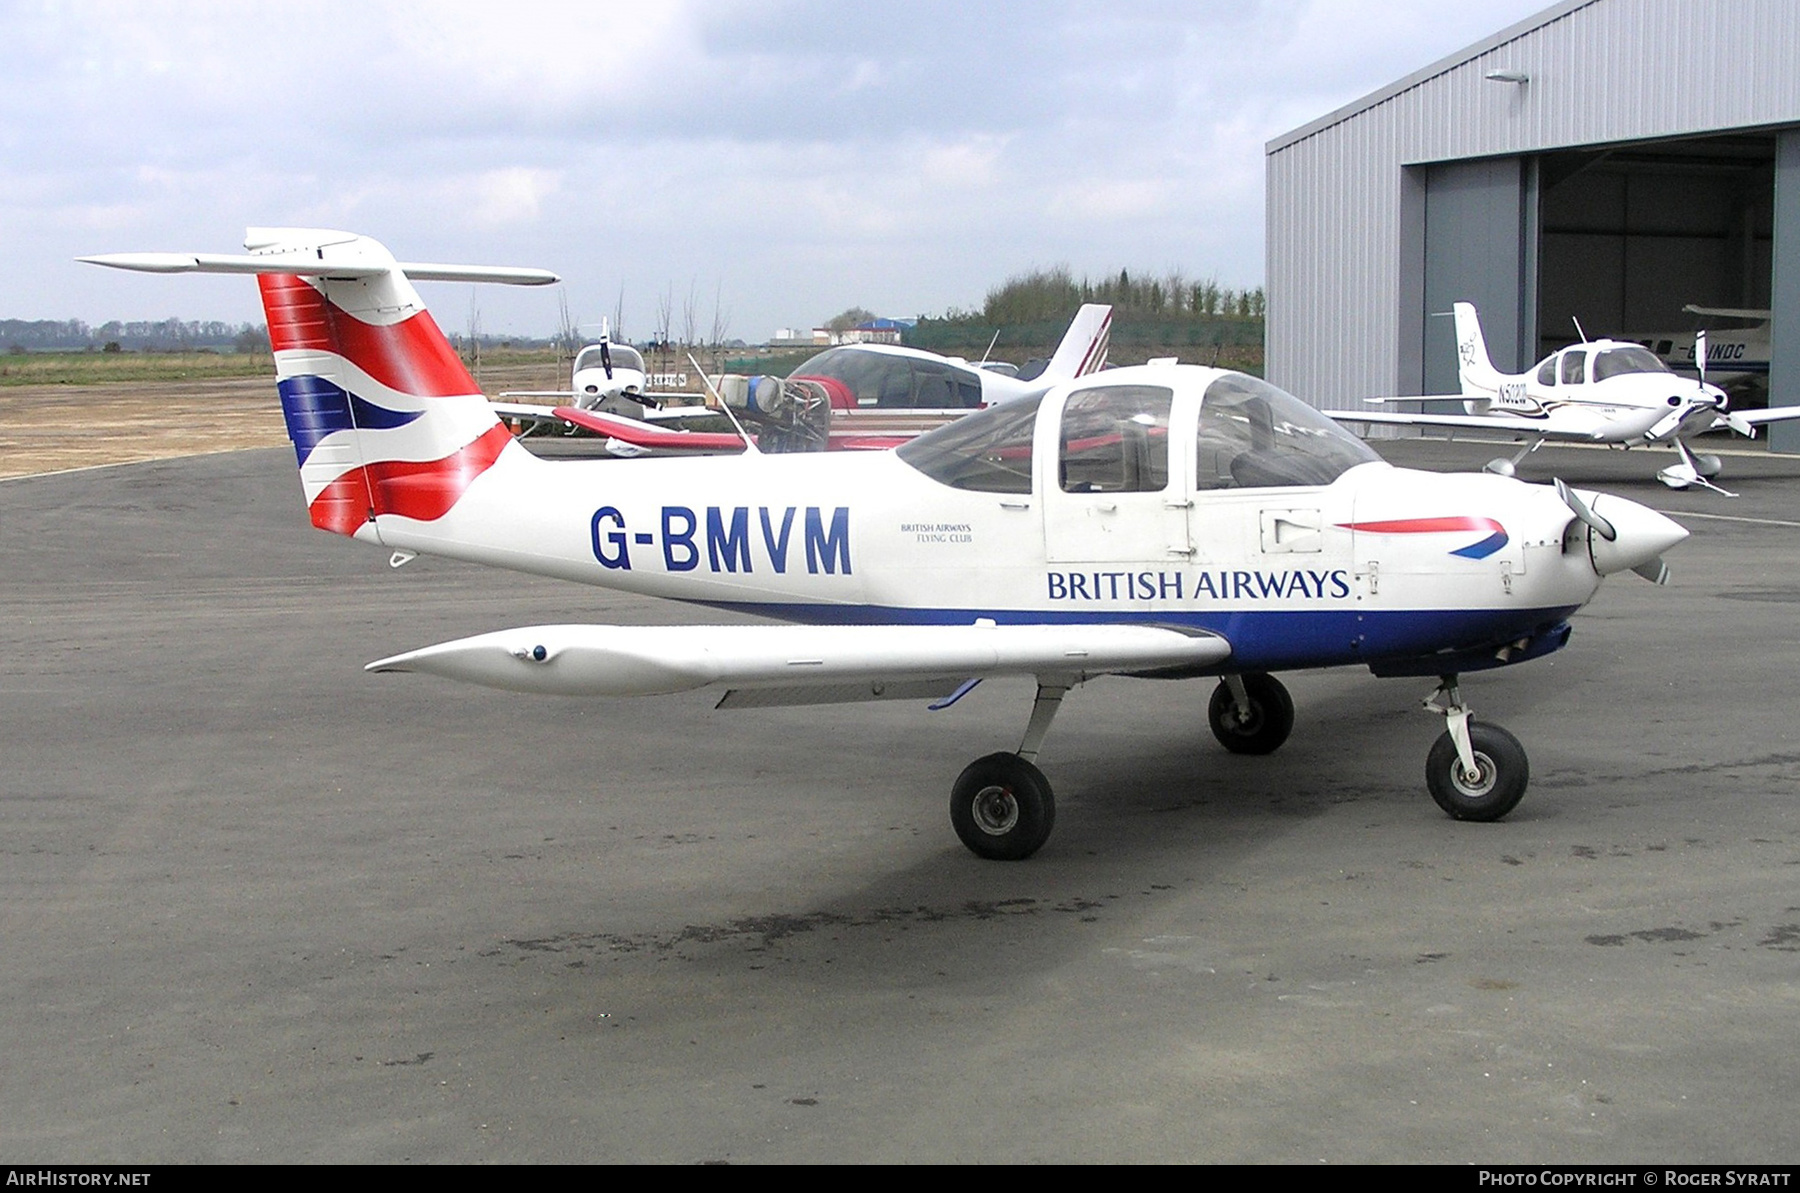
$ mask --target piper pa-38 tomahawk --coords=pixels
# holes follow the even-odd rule
[[[741,435],[673,430],[644,424],[726,412],[754,434],[762,451],[885,450],[976,409],[1040,395],[1059,382],[1089,375],[1104,367],[1110,340],[1111,306],[1085,303],[1078,311],[1042,374],[1028,381],[916,348],[868,343],[834,346],[800,364],[789,377],[729,375],[702,382],[707,386],[706,406],[663,406],[664,397],[630,389],[616,390],[643,407],[623,418],[619,406],[579,401],[580,394],[603,395],[607,390],[591,370],[584,382],[579,370],[591,347],[577,361],[576,408],[494,403],[502,417],[560,423],[608,436],[608,449],[622,456],[651,452],[728,453],[743,451],[747,440]],[[560,390],[534,396],[564,396]]]
[[[1800,406],[1731,412],[1725,391],[1705,381],[1705,332],[1699,333],[1700,379],[1679,378],[1654,354],[1637,342],[1603,339],[1566,346],[1521,375],[1502,374],[1491,364],[1475,307],[1461,302],[1454,304],[1462,394],[1366,399],[1371,404],[1415,403],[1461,397],[1465,414],[1383,411],[1333,412],[1333,417],[1350,424],[1376,423],[1506,432],[1529,443],[1515,457],[1489,462],[1487,470],[1510,476],[1520,461],[1547,441],[1582,442],[1620,447],[1671,446],[1680,459],[1656,475],[1666,486],[1679,489],[1697,484],[1731,496],[1712,481],[1723,469],[1717,455],[1696,455],[1688,441],[1696,435],[1724,426],[1752,438],[1758,425],[1800,417]]]
[[[537,271],[401,266],[375,241],[339,233],[252,229],[246,256],[125,255],[84,259],[123,268],[257,273],[269,322],[283,406],[314,525],[390,549],[395,567],[422,552],[776,618],[790,625],[531,625],[416,649],[367,665],[375,672],[423,672],[510,690],[618,697],[722,688],[721,708],[916,698],[946,708],[986,676],[1033,677],[1037,691],[1019,747],[971,762],[951,787],[951,820],[962,842],[984,858],[1023,859],[1046,842],[1055,817],[1051,785],[1033,762],[1066,693],[1099,675],[1218,679],[1208,710],[1212,733],[1232,752],[1266,755],[1289,737],[1295,710],[1276,670],[1361,665],[1382,676],[1437,676],[1429,707],[1447,721],[1426,762],[1428,790],[1452,817],[1490,821],[1512,810],[1528,785],[1526,752],[1505,729],[1472,720],[1457,674],[1520,663],[1562,648],[1572,616],[1613,572],[1665,573],[1660,556],[1687,533],[1664,516],[1628,500],[1481,474],[1443,476],[1397,469],[1299,400],[1250,376],[1188,365],[1139,366],[1064,382],[1043,394],[976,411],[889,452],[560,461],[537,459],[506,432],[427,312],[406,275],[538,283]]]

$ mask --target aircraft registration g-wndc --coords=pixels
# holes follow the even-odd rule
[[[1397,469],[1307,405],[1256,378],[1206,367],[1161,365],[1116,369],[970,414],[889,452],[550,461],[532,456],[500,423],[432,319],[407,277],[544,283],[543,271],[399,264],[377,242],[347,233],[252,228],[244,255],[129,254],[83,259],[130,269],[256,273],[267,313],[282,402],[314,525],[390,549],[396,566],[422,552],[775,618],[786,625],[529,625],[427,647],[368,664],[372,672],[424,672],[511,690],[584,696],[648,695],[722,687],[721,708],[918,698],[946,708],[985,676],[1032,677],[1038,686],[1020,746],[971,762],[951,788],[951,820],[962,842],[984,858],[1023,859],[1045,843],[1055,818],[1051,786],[1033,762],[1066,692],[1099,675],[1219,679],[1207,712],[1214,735],[1232,752],[1268,754],[1290,735],[1294,704],[1271,671],[1355,664],[1382,676],[1437,676],[1429,707],[1447,720],[1426,761],[1429,792],[1452,817],[1490,821],[1512,810],[1528,784],[1528,759],[1512,734],[1469,716],[1457,675],[1532,660],[1565,645],[1570,618],[1614,571],[1664,575],[1660,554],[1687,534],[1667,518],[1631,501],[1484,474],[1440,475]]]
[[[1465,414],[1389,411],[1339,411],[1332,416],[1351,425],[1375,423],[1505,432],[1530,443],[1515,456],[1489,462],[1488,470],[1510,476],[1518,463],[1548,440],[1605,444],[1616,447],[1673,446],[1680,459],[1656,474],[1665,485],[1678,489],[1697,484],[1731,496],[1712,481],[1723,469],[1717,455],[1697,455],[1687,442],[1694,436],[1723,426],[1751,438],[1759,425],[1800,417],[1800,405],[1732,412],[1725,391],[1705,381],[1706,332],[1697,333],[1698,381],[1679,377],[1655,354],[1638,342],[1603,339],[1566,346],[1521,375],[1501,374],[1491,362],[1474,305],[1453,303],[1462,394],[1370,398],[1369,404],[1407,404],[1461,397]]]

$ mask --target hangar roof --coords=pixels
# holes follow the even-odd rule
[[[1557,4],[1456,52],[1323,116],[1267,142],[1266,153],[1272,153],[1399,95],[1435,77],[1446,73],[1532,31],[1553,23],[1571,12],[1595,3],[1601,0],[1564,0]]]
[[[1338,144],[1363,157],[1380,144],[1379,156],[1409,164],[1534,153],[1582,145],[1615,144],[1800,124],[1800,72],[1793,68],[1792,47],[1800,42],[1800,5],[1791,0],[1565,0],[1334,111],[1267,142],[1266,156],[1278,160],[1303,143]],[[1489,82],[1498,72],[1518,72],[1516,81]]]

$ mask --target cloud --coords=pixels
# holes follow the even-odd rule
[[[901,315],[974,304],[1009,273],[1061,261],[1079,273],[1181,267],[1238,286],[1261,280],[1263,142],[1533,11],[1543,0],[1503,0],[1451,9],[1421,0],[961,4],[919,0],[902,10],[807,0],[543,3],[108,3],[70,0],[0,9],[0,221],[0,313],[15,317],[147,317],[184,309],[191,317],[258,318],[253,291],[156,278],[141,286],[67,264],[75,254],[128,249],[230,249],[247,223],[346,226],[383,238],[402,258],[542,264],[564,274],[577,311],[610,313],[622,288],[637,326],[665,288],[719,287],[743,337],[815,321],[855,303]],[[482,296],[487,327],[544,330],[556,323],[555,296],[497,289]]]

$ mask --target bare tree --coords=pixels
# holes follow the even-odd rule
[[[690,280],[690,288],[683,304],[682,313],[682,331],[681,344],[691,347],[696,344],[697,327],[697,278]]]
[[[722,294],[722,279],[716,286],[714,307],[710,337],[714,371],[722,372],[722,344],[730,323],[730,310],[721,306]]]

